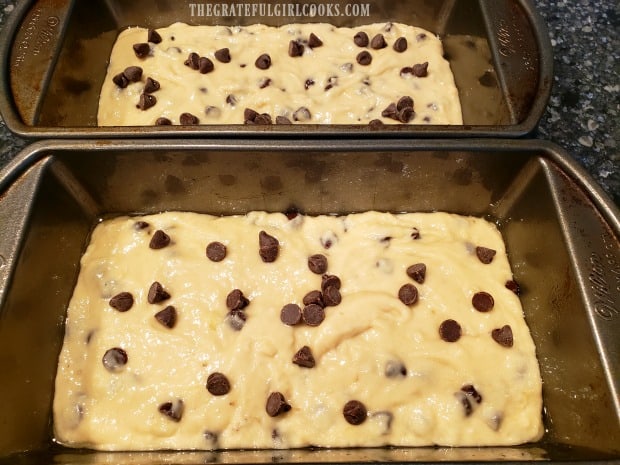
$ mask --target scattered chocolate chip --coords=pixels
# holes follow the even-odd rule
[[[417,240],[421,239],[421,235],[419,229],[414,227],[412,233],[411,232],[411,237],[413,240]]]
[[[212,444],[217,444],[218,438],[218,434],[214,432],[208,430],[204,432],[203,435],[206,441],[211,443]]]
[[[351,400],[346,403],[343,409],[343,414],[347,422],[353,425],[360,425],[366,420],[367,416],[367,410],[364,404],[356,400]]]
[[[521,291],[520,285],[515,281],[514,280],[510,280],[505,283],[505,287],[513,292],[518,296],[520,295]]]
[[[315,304],[311,304],[304,307],[302,311],[302,318],[305,323],[310,326],[318,326],[322,323],[325,318],[325,313],[324,309],[319,305]]]
[[[136,106],[140,109],[144,111],[145,111],[151,108],[156,105],[157,101],[156,97],[150,94],[146,94],[144,93],[140,95],[139,102]]]
[[[418,299],[418,293],[417,289],[414,285],[410,284],[405,284],[399,289],[398,294],[399,299],[406,305],[412,305],[416,303]]]
[[[423,284],[425,280],[426,272],[426,265],[423,263],[418,263],[408,267],[406,271],[407,275],[419,284]]]
[[[266,406],[266,410],[269,416],[274,417],[291,410],[291,406],[286,401],[283,394],[279,392],[272,392],[269,396],[267,400]]]
[[[308,258],[308,267],[313,273],[322,275],[327,271],[328,265],[327,259],[324,255],[320,254],[314,254]]]
[[[308,346],[304,346],[293,356],[293,363],[306,368],[313,368],[316,363],[310,348]]]
[[[147,94],[149,94],[155,92],[160,89],[160,83],[150,77],[146,78],[146,83],[143,92]]]
[[[431,122],[431,118],[429,116],[425,116],[423,119],[424,122],[429,123]]]
[[[289,42],[288,53],[290,57],[297,57],[302,56],[304,51],[304,45],[297,41],[292,40]]]
[[[277,116],[275,122],[276,124],[285,125],[291,125],[292,123],[287,117],[283,116]]]
[[[259,254],[263,262],[267,263],[274,262],[278,256],[279,250],[279,241],[274,237],[268,234],[264,231],[260,231],[259,236]]]
[[[158,126],[168,125],[172,125],[172,121],[170,119],[163,117],[159,117],[161,118],[157,118],[156,122],[154,123]]]
[[[302,122],[307,121],[311,119],[311,114],[307,107],[299,107],[293,114],[293,120],[296,121],[300,121]]]
[[[206,250],[206,255],[211,261],[215,262],[219,262],[223,260],[226,256],[227,250],[226,246],[220,242],[215,241],[208,244]]]
[[[215,396],[220,396],[225,395],[230,392],[231,387],[229,381],[225,375],[218,372],[214,372],[208,376],[206,387],[209,392],[210,393]]]
[[[201,74],[206,74],[212,72],[214,69],[214,65],[212,61],[208,58],[206,57],[200,57],[199,60],[198,65],[198,69]]]
[[[153,235],[148,246],[152,249],[161,249],[169,245],[171,240],[169,236],[165,232],[161,230],[157,230]]]
[[[406,107],[399,111],[398,115],[397,120],[403,123],[408,123],[415,117],[415,113],[413,109],[410,107]]]
[[[367,51],[362,51],[356,56],[356,60],[360,65],[365,66],[370,65],[372,61],[372,55]]]
[[[247,107],[244,111],[244,120],[246,123],[250,121],[253,122],[259,114],[259,113],[252,109],[248,108]]]
[[[473,409],[470,401],[468,397],[465,393],[458,391],[460,392],[454,393],[457,398],[461,403],[463,407],[465,416],[467,417],[471,415],[473,411]]]
[[[383,35],[381,34],[376,34],[372,39],[370,43],[371,48],[377,50],[385,48],[387,44]]]
[[[184,405],[183,401],[179,399],[173,402],[168,402],[161,404],[158,408],[159,412],[166,416],[173,421],[178,422],[182,419],[184,409]]]
[[[425,63],[413,65],[412,70],[413,68],[413,74],[417,77],[426,77],[428,74],[428,67],[429,63],[425,61]]]
[[[312,79],[307,79],[304,84],[304,87],[307,91],[307,89],[315,84],[315,81]]]
[[[338,236],[334,233],[331,231],[326,231],[320,238],[320,242],[322,246],[326,249],[330,249],[334,244],[338,242]]]
[[[221,48],[223,49],[216,50],[214,54],[215,58],[222,63],[229,63],[231,60],[230,52],[228,48]]]
[[[364,47],[368,46],[369,42],[369,38],[367,34],[365,32],[361,31],[357,33],[354,36],[353,40],[356,45],[360,47]]]
[[[129,310],[133,306],[134,300],[132,294],[128,292],[122,292],[110,298],[109,304],[111,307],[121,312],[125,312]]]
[[[151,43],[158,44],[162,42],[162,38],[161,36],[156,30],[152,29],[148,29],[147,40],[147,41]]]
[[[323,300],[326,306],[336,306],[340,304],[342,300],[341,294],[338,288],[334,286],[329,286],[324,289],[323,294]]]
[[[237,98],[233,95],[231,94],[226,97],[226,103],[234,107],[237,103]]]
[[[391,360],[386,363],[385,368],[385,376],[389,378],[405,377],[407,374],[407,370],[404,364],[399,361]]]
[[[463,386],[462,385],[461,391],[467,395],[469,397],[473,398],[476,403],[479,404],[483,401],[482,397],[472,384],[468,384]]]
[[[172,296],[164,289],[160,282],[154,281],[149,289],[147,299],[150,304],[158,303],[168,299]]]
[[[148,56],[150,52],[150,47],[148,43],[137,43],[133,45],[133,49],[135,54],[138,58],[144,58]]]
[[[221,111],[218,107],[211,105],[210,105],[205,108],[205,115],[209,117],[216,118],[217,118],[221,115]]]
[[[249,305],[249,300],[244,296],[242,291],[238,289],[234,289],[234,290],[230,292],[227,296],[226,301],[226,305],[229,310],[241,310]]]
[[[150,226],[149,223],[148,223],[144,221],[137,221],[134,225],[134,229],[138,231],[143,230],[149,227]]]
[[[493,297],[489,294],[485,292],[479,292],[473,295],[472,304],[477,311],[483,312],[487,312],[492,309],[494,305],[494,301]]]
[[[504,347],[509,348],[513,346],[513,334],[510,325],[505,325],[501,328],[493,329],[491,334],[493,339],[499,344]]]
[[[476,250],[476,254],[479,260],[484,264],[490,264],[493,260],[494,256],[496,255],[496,251],[492,249],[480,246],[479,246],[474,250]]]
[[[198,70],[199,66],[199,62],[200,58],[198,54],[194,52],[190,52],[192,53],[189,53],[188,57],[184,62],[184,64],[194,70]]]
[[[111,372],[119,372],[126,365],[128,361],[128,357],[126,351],[120,348],[113,348],[107,350],[103,356],[102,361],[103,364],[106,369]]]
[[[262,54],[257,58],[255,62],[255,66],[259,69],[264,70],[268,69],[271,65],[271,57],[267,54]]]
[[[439,328],[439,332],[441,339],[447,342],[455,342],[459,340],[462,334],[461,327],[455,320],[449,319],[442,322]]]
[[[280,318],[283,323],[290,326],[293,326],[297,324],[301,321],[302,313],[301,308],[296,304],[291,303],[283,306],[280,313]]]
[[[175,307],[171,306],[167,306],[167,307],[155,314],[155,318],[159,323],[168,328],[172,329],[176,325],[177,317],[177,313]]]
[[[394,50],[399,53],[406,51],[408,47],[408,43],[406,38],[404,37],[399,37],[395,42],[393,45],[393,50]]]
[[[411,67],[403,67],[402,69],[401,67],[400,73],[399,73],[401,77],[404,77],[408,75],[413,75],[414,73],[413,68]]]
[[[303,304],[307,306],[307,305],[314,304],[324,307],[325,305],[323,299],[323,295],[321,291],[315,290],[309,292],[304,296],[302,300]]]
[[[332,88],[337,85],[338,81],[337,76],[330,76],[328,79],[328,81],[324,89],[326,91]]]
[[[316,48],[320,47],[324,44],[323,43],[314,33],[310,33],[308,41],[308,46],[311,48]]]
[[[393,119],[397,119],[398,117],[398,110],[396,104],[397,103],[391,103],[382,111],[381,116]]]
[[[402,96],[398,101],[396,105],[396,110],[400,111],[406,108],[413,108],[414,104],[414,103],[413,99],[409,96]]]
[[[119,73],[112,78],[112,81],[120,88],[126,88],[129,83],[129,81],[125,75],[123,74],[125,73]]]
[[[179,120],[181,125],[196,125],[199,123],[199,119],[195,116],[189,113],[186,112],[181,114]]]
[[[368,125],[370,128],[371,129],[379,129],[385,126],[383,122],[379,119],[374,119],[370,121],[369,121]]]
[[[263,89],[269,86],[272,82],[273,81],[269,78],[262,78],[259,82],[259,88],[262,89]]]
[[[243,327],[247,319],[246,313],[241,310],[232,310],[227,314],[226,319],[231,328],[239,332]]]
[[[138,82],[142,79],[143,70],[141,67],[137,66],[129,66],[123,71],[123,75],[126,77],[129,82]]]

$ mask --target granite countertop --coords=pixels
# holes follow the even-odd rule
[[[593,177],[616,203],[620,205],[620,153],[618,148],[620,129],[618,124],[620,107],[620,52],[619,30],[620,26],[620,8],[616,0],[533,0],[548,26],[554,53],[554,86],[547,110],[540,123],[536,137],[554,142],[567,150]],[[4,165],[26,144],[24,140],[10,133],[0,118],[0,168]],[[14,9],[17,0],[0,0],[0,28],[7,17]]]

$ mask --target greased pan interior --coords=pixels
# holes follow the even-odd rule
[[[132,463],[285,462],[459,461],[620,460],[619,341],[620,216],[617,209],[561,149],[547,143],[521,141],[395,141],[380,143],[242,141],[238,142],[134,141],[39,142],[24,150],[0,175],[0,359],[3,370],[0,397],[5,400],[0,428],[0,463]],[[78,262],[97,219],[110,215],[185,210],[217,214],[241,214],[250,210],[284,211],[292,205],[309,214],[358,212],[372,209],[392,212],[441,210],[490,218],[500,226],[516,278],[523,288],[522,303],[537,349],[543,377],[546,433],[539,443],[503,448],[396,448],[329,450],[128,453],[109,454],[67,449],[54,445],[51,427],[51,405],[56,363],[62,340],[64,315],[78,271]]]
[[[192,15],[190,4],[166,0],[151,1],[77,0],[23,0],[4,27],[0,50],[0,64],[5,72],[0,74],[0,111],[11,131],[27,137],[145,137],[179,136],[326,137],[427,137],[522,136],[534,130],[546,107],[552,83],[552,65],[551,48],[545,25],[529,0],[413,0],[406,2],[395,0],[369,0],[366,4],[370,15],[353,17],[337,16],[302,17],[266,16],[217,17]],[[426,28],[442,37],[446,54],[454,73],[463,108],[464,126],[439,126],[390,125],[370,132],[365,125],[318,125],[261,127],[238,125],[207,125],[196,127],[96,127],[96,118],[99,92],[106,72],[108,58],[118,32],[128,26],[162,27],[177,21],[199,24],[245,25],[255,23],[278,25],[294,22],[330,22],[340,26],[353,26],[376,22],[398,21]],[[349,1],[329,2],[344,12]]]

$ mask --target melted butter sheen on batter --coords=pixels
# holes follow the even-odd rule
[[[275,124],[277,116],[287,118],[291,123],[366,124],[377,118],[386,124],[462,124],[460,101],[449,64],[443,57],[442,43],[435,35],[420,28],[397,23],[372,24],[354,28],[340,28],[327,24],[291,24],[275,28],[259,24],[242,27],[198,26],[177,23],[157,30],[162,42],[147,43],[149,35],[147,29],[136,27],[122,31],[114,45],[99,100],[98,121],[99,126],[133,126],[154,125],[159,118],[166,118],[170,124],[243,124],[246,120],[245,110],[249,108],[260,114],[268,114]],[[382,114],[392,103],[396,104],[403,97],[412,97],[414,112],[403,121]],[[112,80],[131,66],[139,66],[143,72],[140,78],[127,71],[131,79],[121,87]],[[185,64],[191,53],[211,61],[211,66],[203,60],[201,71]],[[269,68],[259,69],[256,61],[264,54],[270,55]],[[368,36],[369,44],[361,47],[354,40],[355,35],[362,32]],[[419,77],[414,72],[414,66],[427,63],[427,76]],[[371,64],[360,64],[362,51],[371,55]],[[215,53],[228,48],[229,62],[221,62],[222,54]],[[154,79],[161,86],[155,91],[146,78]],[[379,34],[383,35],[385,46],[381,49],[381,40],[371,41]],[[394,45],[402,37],[407,43],[405,51],[402,39],[394,50]],[[137,53],[134,49],[135,44],[143,44]],[[310,39],[312,33],[322,44]],[[194,119],[182,118],[188,112]]]
[[[244,216],[219,217],[189,213],[170,212],[146,217],[121,217],[100,222],[82,259],[79,277],[67,314],[65,338],[59,361],[54,402],[54,427],[57,441],[65,445],[108,450],[329,447],[398,445],[408,446],[439,445],[457,446],[510,445],[536,440],[542,435],[541,381],[534,348],[517,295],[505,286],[513,278],[501,236],[494,225],[481,219],[442,213],[410,214],[364,213],[338,217],[251,213]],[[315,319],[320,310],[306,311],[304,297],[313,290],[323,295],[323,321]],[[295,318],[293,305],[283,317],[282,309],[290,303],[299,306],[304,316]]]

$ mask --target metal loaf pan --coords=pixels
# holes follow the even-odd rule
[[[529,134],[535,129],[546,107],[552,83],[552,53],[546,27],[529,0],[367,0],[370,16],[356,17],[220,17],[192,16],[190,4],[171,0],[133,0],[23,0],[12,14],[0,41],[0,111],[8,127],[14,132],[26,137],[48,138],[99,137],[229,136],[240,137],[392,137],[516,137]],[[385,21],[397,21],[421,26],[443,37],[445,51],[454,73],[463,109],[464,126],[434,126],[390,125],[379,130],[369,131],[365,125],[329,125],[261,127],[238,125],[217,125],[193,127],[96,127],[98,99],[112,46],[119,31],[128,26],[163,27],[177,21],[198,24],[245,25],[259,22],[274,25],[296,22],[327,22],[342,26],[352,26]],[[349,0],[336,0],[340,11],[344,12]]]
[[[548,143],[513,140],[369,141],[267,141],[245,140],[220,142],[157,140],[37,142],[25,150],[0,173],[0,346],[2,416],[0,422],[0,464],[146,464],[230,462],[308,462],[531,461],[598,461],[619,463],[620,456],[620,212],[562,150]],[[284,211],[293,206],[308,214],[345,213],[371,210],[390,211],[443,211],[485,217],[496,222],[502,232],[517,281],[521,284],[524,312],[534,338],[543,377],[545,435],[539,442],[518,447],[462,448],[393,448],[325,450],[122,453],[112,454],[66,449],[54,444],[50,425],[54,375],[63,335],[63,319],[78,272],[79,259],[99,218],[111,215],[183,210],[215,214],[240,214],[253,210]]]

